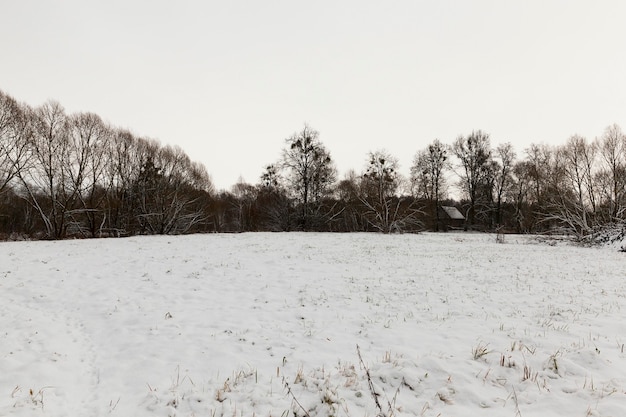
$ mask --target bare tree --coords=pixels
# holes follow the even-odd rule
[[[493,181],[492,175],[493,171],[491,164],[492,159],[489,135],[480,130],[472,132],[468,137],[459,136],[454,143],[452,147],[453,154],[460,160],[460,168],[461,188],[466,195],[469,201],[469,206],[466,215],[466,229],[475,225],[476,221],[476,213],[478,205],[488,203],[484,200],[491,198],[491,189],[486,190],[486,185]]]
[[[111,131],[102,121],[99,116],[92,113],[81,113],[69,117],[68,150],[66,164],[72,194],[76,196],[77,204],[73,209],[67,211],[76,232],[86,236],[94,237],[100,234],[106,220],[104,206],[111,183],[106,181],[106,168]]]
[[[517,233],[524,233],[530,231],[530,227],[528,223],[528,217],[531,217],[532,213],[529,213],[528,194],[529,196],[531,185],[531,164],[527,161],[520,161],[515,163],[512,170],[513,176],[511,188],[512,188],[512,195],[515,209],[514,220]]]
[[[0,91],[0,232],[13,233],[24,233],[28,231],[33,223],[32,211],[21,197],[19,175],[27,169],[30,162],[30,153],[29,143],[32,133],[32,126],[28,117],[29,108],[16,102],[13,98]]]
[[[280,187],[282,182],[282,179],[279,172],[279,169],[276,164],[270,164],[266,166],[264,171],[260,177],[260,187],[267,189],[276,189]]]
[[[541,211],[542,221],[551,223],[551,227],[557,226],[581,239],[591,233],[594,226],[595,208],[595,200],[594,175],[593,171],[595,151],[593,145],[588,143],[585,138],[575,135],[570,137],[565,145],[556,148],[554,155],[548,168],[549,176],[548,187],[546,191],[546,204]]]
[[[583,236],[589,233],[592,226],[589,216],[595,212],[595,202],[593,186],[593,175],[592,171],[593,159],[595,152],[593,146],[587,142],[585,138],[575,135],[568,139],[567,143],[563,147],[559,148],[558,154],[563,160],[563,167],[566,180],[566,185],[569,189],[561,193],[561,202],[566,207],[561,207],[561,212],[570,225],[576,225],[575,229],[577,234]],[[573,198],[568,200],[566,197],[571,195]]]
[[[282,159],[282,166],[287,172],[287,178],[291,188],[300,206],[299,222],[302,230],[309,230],[312,220],[320,217],[318,212],[322,198],[329,193],[330,189],[336,178],[336,171],[329,153],[319,139],[319,133],[305,125],[302,131],[295,133],[286,140],[287,147],[283,150]]]
[[[134,195],[133,185],[140,172],[142,160],[140,153],[139,140],[129,131],[122,129],[112,129],[109,144],[105,151],[107,155],[106,160],[104,181],[108,189],[105,213],[106,219],[104,233],[116,236],[128,235],[134,233],[133,224],[136,199]]]
[[[38,213],[45,226],[47,237],[55,239],[64,237],[66,232],[66,215],[72,203],[73,196],[68,187],[69,183],[67,162],[69,149],[68,142],[68,120],[63,108],[59,103],[51,101],[29,113],[33,129],[33,134],[29,142],[29,148],[32,155],[32,163],[27,171],[20,171],[18,175],[26,193],[25,197]]]
[[[141,231],[155,233],[183,233],[198,230],[206,223],[213,186],[204,166],[190,161],[188,156],[179,148],[162,147],[155,141],[135,138],[130,132],[109,127],[95,114],[87,113],[68,115],[59,103],[50,101],[34,109],[20,105],[0,90],[0,212],[10,204],[12,217],[16,219],[16,200],[20,198],[24,208],[24,215],[20,217],[24,228],[54,239],[77,234],[88,237],[137,233]],[[2,231],[16,229],[5,225],[15,223],[0,213]]]
[[[287,231],[291,230],[292,224],[292,203],[287,194],[284,184],[284,179],[281,175],[278,164],[268,164],[260,177],[260,182],[258,186],[257,203],[259,210],[260,225],[264,230],[277,231]]]
[[[136,217],[142,233],[159,234],[177,234],[186,233],[194,227],[207,219],[205,209],[197,205],[199,196],[193,182],[198,180],[198,172],[194,172],[194,166],[187,155],[178,147],[159,147],[155,141],[143,141],[145,146],[144,158],[139,175],[134,184],[134,194],[137,199],[136,210]],[[202,183],[208,183],[208,179],[202,179]]]
[[[231,192],[234,198],[233,203],[233,207],[237,214],[236,219],[237,227],[239,232],[255,230],[254,221],[255,223],[254,209],[258,191],[254,185],[247,183],[240,177],[237,183],[232,187]]]
[[[427,148],[420,151],[415,155],[411,172],[411,181],[414,186],[414,191],[417,196],[428,201],[432,215],[435,219],[435,230],[438,231],[440,224],[439,207],[440,201],[445,191],[445,171],[450,168],[450,163],[448,153],[448,147],[436,139]]]
[[[400,232],[410,225],[416,225],[418,221],[416,215],[418,211],[414,206],[413,199],[404,198],[396,195],[402,180],[398,171],[398,160],[384,150],[370,152],[368,156],[368,162],[365,173],[361,176],[360,199],[366,209],[365,216],[371,226],[382,233]]]
[[[367,230],[368,222],[363,214],[360,188],[361,178],[354,170],[350,170],[345,175],[343,180],[339,181],[335,189],[335,195],[343,210],[339,219],[340,226],[342,230],[352,232],[363,231]]]
[[[24,170],[30,156],[28,144],[31,134],[31,125],[26,114],[29,110],[17,103],[14,99],[0,91],[0,195],[4,192],[19,174],[21,170]]]
[[[494,185],[496,208],[496,222],[497,226],[502,225],[502,203],[506,193],[513,182],[512,173],[513,172],[516,155],[512,145],[509,143],[505,143],[496,147],[496,156],[498,159],[497,170],[495,174],[495,180]]]
[[[544,205],[544,200],[549,181],[552,176],[549,171],[553,165],[554,150],[549,146],[544,144],[531,144],[531,146],[525,150],[526,158],[529,164],[529,174],[532,183],[531,188],[531,202],[535,203],[539,209]]]
[[[608,187],[607,198],[609,217],[608,221],[612,222],[619,221],[623,221],[626,214],[626,136],[618,125],[614,124],[606,128],[602,137],[596,140],[596,146],[599,152],[602,168],[598,175],[597,180],[604,178]]]

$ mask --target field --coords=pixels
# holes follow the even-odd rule
[[[626,410],[626,254],[608,248],[592,249],[563,244],[549,245],[532,237],[507,236],[502,244],[489,234],[423,234],[417,235],[262,233],[233,235],[208,235],[44,242],[0,242],[0,416],[379,416],[581,416],[625,416]]]

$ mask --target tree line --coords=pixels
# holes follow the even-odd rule
[[[51,101],[33,109],[0,91],[0,235],[5,238],[42,238],[93,237],[214,232],[273,231],[376,231],[385,233],[447,230],[450,225],[441,206],[454,206],[465,216],[462,229],[524,233],[557,232],[584,238],[607,228],[623,228],[626,223],[626,136],[617,125],[608,126],[602,135],[591,141],[575,134],[559,147],[533,143],[519,156],[509,142],[492,147],[488,133],[479,130],[457,137],[450,145],[436,139],[415,153],[408,178],[400,175],[398,159],[385,150],[370,151],[364,158],[364,169],[360,172],[352,170],[339,180],[333,159],[316,130],[306,125],[286,139],[279,160],[266,165],[256,185],[240,181],[227,191],[216,190],[204,165],[192,161],[180,147],[165,146],[104,122],[94,113],[67,114],[59,103]],[[460,192],[461,199],[450,199],[452,189]]]

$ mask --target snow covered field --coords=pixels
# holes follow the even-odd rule
[[[390,416],[626,416],[626,254],[612,250],[541,244],[529,237],[507,236],[504,244],[495,243],[495,236],[482,234],[426,234],[414,235],[269,233],[265,234],[207,235],[48,242],[0,242],[0,416],[304,416]],[[370,394],[368,371],[377,397]]]

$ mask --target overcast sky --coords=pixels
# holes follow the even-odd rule
[[[402,170],[407,175],[415,153],[437,138],[448,144],[478,128],[490,134],[493,144],[512,142],[520,155],[530,143],[562,144],[574,133],[592,139],[614,122],[626,129],[626,1],[531,0],[455,1],[383,0],[283,1],[40,0],[3,1],[0,31],[0,90],[34,107],[50,99],[60,102],[68,113],[87,111],[96,113],[114,126],[128,128],[136,134],[181,146],[193,159],[204,163],[218,188],[229,189],[241,177],[256,184],[264,166],[277,160],[286,138],[307,123],[319,132],[342,177],[348,169],[363,170],[368,152],[383,148],[399,158]]]

